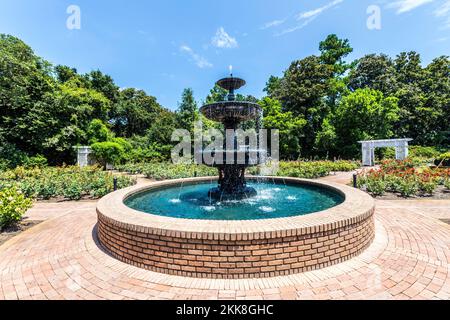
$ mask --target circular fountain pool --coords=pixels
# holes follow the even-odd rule
[[[106,196],[97,203],[98,222],[97,233],[99,241],[110,254],[124,262],[153,271],[175,275],[208,278],[243,278],[268,277],[291,274],[321,268],[347,260],[363,251],[372,242],[374,235],[374,200],[367,194],[354,188],[326,182],[293,178],[270,178],[275,184],[266,184],[264,189],[258,191],[263,197],[267,189],[277,205],[267,199],[262,199],[260,204],[244,204],[235,208],[231,203],[211,212],[206,209],[190,211],[182,208],[190,205],[190,192],[197,192],[210,187],[211,178],[193,178],[187,179],[147,183],[120,190]],[[131,208],[124,203],[131,205],[140,198],[145,199],[149,204],[145,212]],[[211,215],[231,216],[236,219],[236,215],[245,220],[212,220]],[[314,203],[314,199],[323,198],[330,202],[323,208]],[[167,192],[175,194],[167,199],[161,193]],[[178,194],[181,184],[186,187],[185,192]],[[227,208],[234,212],[233,216],[224,212]],[[163,211],[157,201],[161,201],[166,207]],[[298,203],[292,197],[304,197]],[[161,211],[170,212],[170,216],[161,215]],[[296,196],[290,193],[292,187],[296,190]],[[317,212],[311,213],[313,203]]]
[[[278,183],[269,180],[265,182],[248,183],[248,186],[256,190],[258,195],[241,200],[216,200],[209,196],[207,192],[211,189],[212,183],[181,184],[177,186],[156,189],[134,195],[126,199],[125,204],[133,209],[152,214],[170,217],[192,219],[219,220],[245,220],[277,218],[308,214],[328,209],[342,203],[344,199],[341,194],[331,189],[310,185],[301,185]]]

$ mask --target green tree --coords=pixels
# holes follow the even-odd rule
[[[90,83],[91,88],[101,93],[113,103],[117,103],[119,98],[119,87],[115,84],[113,79],[108,75],[103,74],[100,70],[92,71],[85,76]]]
[[[139,90],[132,88],[121,90],[118,103],[111,120],[114,132],[120,136],[130,137],[134,135],[144,135],[149,128],[157,121],[159,113],[161,112],[162,108],[157,101],[155,97],[147,95],[143,90]]]
[[[278,129],[280,136],[280,157],[284,159],[297,159],[300,154],[300,143],[299,143],[303,128],[306,124],[306,120],[300,117],[294,116],[292,112],[283,112],[281,103],[274,99],[265,96],[259,103],[263,110],[264,116],[263,123],[263,127],[267,129]]]
[[[278,77],[271,75],[266,83],[266,85],[263,91],[266,92],[269,97],[275,97],[280,88],[280,85],[281,79]]]
[[[215,84],[215,85],[210,91],[210,92],[206,98],[206,104],[209,104],[226,100],[226,97],[228,93],[228,91]]]
[[[56,77],[59,82],[62,83],[66,82],[73,78],[78,76],[77,71],[75,68],[71,68],[67,66],[61,65],[57,65],[55,68]]]
[[[340,39],[334,34],[330,34],[324,41],[320,42],[319,49],[321,53],[320,58],[321,62],[328,65],[333,66],[334,74],[338,76],[343,74],[352,66],[344,61],[344,58],[348,56],[352,51],[353,53],[353,48],[351,47],[348,39]]]
[[[300,144],[302,152],[302,156],[307,156],[312,155],[312,147],[315,141],[317,132],[320,130],[323,120],[329,114],[329,106],[326,102],[325,98],[329,91],[329,86],[330,80],[333,76],[333,66],[321,63],[321,59],[316,56],[310,56],[300,60],[294,61],[286,71],[280,83],[280,87],[276,97],[281,103],[285,112],[291,112],[294,116],[304,118],[307,122],[300,137]]]
[[[429,126],[428,125],[427,132],[432,135],[426,137],[430,140],[425,142],[429,145],[441,145],[445,147],[450,147],[450,65],[450,56],[442,56],[434,59],[424,70],[425,76],[422,85],[423,90],[427,96],[426,107],[433,109],[436,116],[430,118],[436,121]]]
[[[335,145],[340,155],[346,157],[354,157],[358,155],[360,147],[357,141],[376,139],[387,139],[392,137],[394,124],[399,118],[398,98],[392,97],[384,97],[383,93],[379,91],[371,89],[357,89],[356,91],[343,98],[340,103],[331,119],[331,123],[327,125],[319,136],[332,137],[331,141],[336,141]],[[333,129],[329,126],[333,123],[336,139],[333,138]]]
[[[43,144],[52,137],[59,125],[53,97],[57,86],[51,74],[51,67],[48,62],[35,55],[31,48],[17,38],[12,36],[0,34],[0,137],[9,144],[19,151],[30,154],[43,153]]]
[[[192,132],[194,127],[194,123],[199,120],[199,113],[197,104],[194,97],[193,90],[190,88],[188,88],[183,90],[181,102],[179,104],[177,112],[177,120],[180,128],[188,130]]]
[[[352,69],[349,76],[349,87],[353,90],[367,88],[381,91],[386,95],[391,95],[395,93],[397,89],[396,71],[392,59],[383,54],[378,55],[374,54],[370,54],[363,57],[357,61],[355,68]]]
[[[107,142],[101,142],[95,143],[91,145],[92,150],[95,157],[104,168],[105,170],[108,163],[113,165],[118,163],[124,157],[125,151],[121,144],[114,142],[109,141]]]
[[[92,120],[88,127],[87,132],[87,139],[89,144],[91,144],[99,142],[104,142],[109,140],[112,139],[112,134],[108,127],[102,120],[98,119],[93,119],[95,120]]]

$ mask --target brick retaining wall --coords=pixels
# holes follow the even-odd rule
[[[344,261],[358,254],[370,244],[374,237],[373,208],[355,222],[332,229],[320,226],[276,232],[267,232],[247,234],[220,234],[216,238],[198,233],[183,233],[180,237],[157,234],[152,228],[145,232],[138,232],[136,228],[118,223],[98,211],[98,235],[101,243],[115,258],[130,264],[153,271],[184,276],[210,278],[243,278],[268,277],[291,274],[321,268]]]

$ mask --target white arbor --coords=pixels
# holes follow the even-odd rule
[[[403,160],[408,157],[408,142],[413,140],[411,139],[388,139],[386,140],[379,140],[361,141],[357,141],[362,144],[362,161],[364,166],[373,166],[375,161],[375,153],[374,155],[375,148],[384,147],[395,147],[395,155],[397,160]]]
[[[84,167],[90,165],[94,165],[95,161],[92,157],[92,151],[91,147],[87,146],[77,146],[79,147],[74,147],[77,151],[77,165],[81,167]]]

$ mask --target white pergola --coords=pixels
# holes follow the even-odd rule
[[[91,157],[92,151],[91,147],[87,146],[78,146],[73,148],[78,151],[77,152],[77,165],[81,167],[84,167],[89,165],[93,165],[96,161]]]
[[[362,162],[364,166],[373,166],[375,163],[375,154],[374,152],[376,148],[383,147],[395,147],[395,155],[397,160],[403,160],[408,157],[408,142],[413,140],[408,138],[403,139],[393,139],[379,140],[357,141],[362,144]]]

